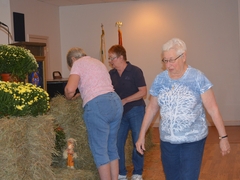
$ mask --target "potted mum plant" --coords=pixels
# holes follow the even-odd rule
[[[23,82],[24,82],[28,74],[37,71],[38,65],[36,60],[33,54],[28,50],[22,47],[11,45],[0,45],[0,74],[9,73],[11,76],[12,81],[17,80]]]
[[[35,117],[39,115],[43,115],[47,113],[47,112],[50,108],[49,101],[49,96],[47,92],[43,89],[35,85],[30,83],[16,82],[10,82],[0,81],[0,118],[8,116],[16,116],[18,117],[23,116],[27,116],[27,115]]]

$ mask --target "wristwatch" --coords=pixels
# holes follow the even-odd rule
[[[229,136],[227,135],[223,136],[219,136],[219,138],[220,140],[224,138],[227,138]]]

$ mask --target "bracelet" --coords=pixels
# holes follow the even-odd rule
[[[221,137],[220,135],[219,138],[220,140],[224,138],[227,138],[229,136],[227,135]]]

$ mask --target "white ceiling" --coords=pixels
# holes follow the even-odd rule
[[[117,2],[132,1],[138,1],[136,0],[37,0],[39,1],[50,4],[58,6],[65,6],[80,5],[89,4],[104,3]]]

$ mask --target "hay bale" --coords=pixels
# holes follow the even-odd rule
[[[0,119],[0,175],[1,179],[9,179],[40,180],[55,180],[55,176],[53,171],[51,167],[52,159],[52,153],[54,153],[55,138],[55,134],[53,130],[53,122],[51,116],[43,115],[44,116],[31,117],[33,116],[17,117],[5,117]]]
[[[54,171],[56,175],[56,179],[59,180],[98,180],[99,178],[98,173],[96,172],[86,170],[74,169],[76,170],[72,169],[56,168],[54,168]]]
[[[86,171],[86,175],[93,172],[93,176],[98,173],[88,144],[88,140],[86,128],[82,115],[83,115],[82,101],[81,97],[75,100],[67,100],[63,95],[57,95],[51,99],[50,104],[51,108],[49,112],[55,119],[55,124],[60,126],[64,130],[66,137],[65,142],[68,138],[72,138],[76,139],[77,143],[75,150],[76,154],[77,152],[78,157],[75,161],[75,166],[76,170],[84,170],[80,174]],[[126,142],[125,150],[126,160],[126,164],[127,166],[132,164],[132,148],[133,150],[132,139],[129,131],[128,138]],[[54,167],[57,168],[63,168],[67,169],[66,160],[62,158],[62,153],[64,150],[64,149],[60,152],[59,156],[55,158]],[[153,146],[151,134],[151,131],[149,130],[146,135],[146,143],[145,148],[149,149]],[[64,176],[70,176],[71,170],[67,171],[64,170]],[[96,176],[94,180],[97,180]]]
[[[51,99],[50,104],[51,108],[49,112],[54,118],[55,120],[55,124],[60,126],[64,130],[66,138],[66,140],[69,138],[73,138],[75,139],[77,144],[74,150],[76,152],[78,156],[74,161],[74,165],[76,169],[88,170],[93,171],[97,171],[96,165],[95,164],[88,144],[88,140],[86,128],[85,124],[82,117],[83,113],[82,103],[82,99],[80,98],[75,99],[77,100],[66,100],[65,96],[60,95],[58,95]],[[66,162],[62,155],[66,147],[64,147],[57,158],[55,158],[54,167],[58,167],[65,168],[67,167]]]

